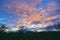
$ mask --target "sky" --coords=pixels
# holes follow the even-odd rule
[[[8,27],[9,28],[14,27],[25,26],[29,28],[34,28],[35,26],[38,27],[36,26],[41,27],[46,27],[54,24],[58,22],[60,22],[60,7],[59,3],[60,5],[60,0],[0,0],[0,24],[5,24],[7,28]]]

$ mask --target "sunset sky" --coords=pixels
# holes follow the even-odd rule
[[[15,27],[22,26],[22,25],[27,27],[30,28],[31,26],[31,28],[36,25],[37,26],[38,24],[38,27],[46,27],[54,24],[58,22],[60,22],[60,0],[0,0],[0,24],[5,24],[6,26],[6,27],[10,28],[11,27]]]

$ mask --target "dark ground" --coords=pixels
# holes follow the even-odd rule
[[[59,38],[60,40],[60,32],[42,32],[38,33],[0,33],[0,40],[18,40],[16,39],[21,40],[19,39],[23,40],[27,39],[25,40],[35,39],[33,40],[41,39],[45,39],[43,40],[47,39],[46,40],[58,38],[57,39]]]

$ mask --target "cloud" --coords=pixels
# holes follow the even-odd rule
[[[24,0],[23,2],[20,2],[18,0],[15,0],[15,1],[11,2],[9,4],[5,4],[5,6],[4,6],[6,8],[6,10],[9,14],[12,14],[15,15],[16,17],[19,17],[19,18],[16,24],[17,27],[18,25],[24,25],[26,20],[27,21],[27,24],[25,26],[31,26],[31,25],[34,25],[32,24],[33,21],[40,21],[40,23],[39,24],[43,25],[43,26],[46,26],[50,24],[46,24],[46,23],[50,23],[51,22],[53,24],[53,22],[51,20],[53,20],[57,18],[57,16],[54,16],[52,14],[54,14],[55,9],[56,10],[56,6],[57,5],[55,1],[50,3],[48,3],[49,5],[48,4],[46,8],[40,8],[38,11],[36,7],[39,4],[42,2],[42,0],[31,0],[31,3],[27,4]],[[46,14],[46,12],[48,13]],[[52,16],[51,16],[52,15]],[[13,19],[14,19],[14,18]]]

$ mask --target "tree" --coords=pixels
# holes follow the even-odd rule
[[[3,24],[2,24],[0,28],[0,31],[3,32],[4,32],[7,27]]]

